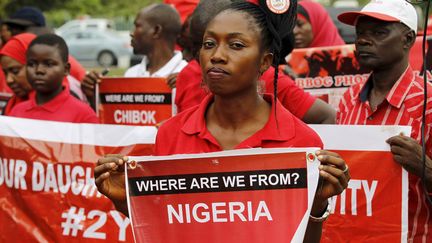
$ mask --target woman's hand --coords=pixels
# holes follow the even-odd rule
[[[125,183],[124,164],[127,162],[128,158],[122,155],[116,154],[109,154],[111,155],[106,155],[98,160],[97,165],[94,170],[95,183],[98,189],[98,191],[106,196],[113,202],[117,209],[127,215],[127,207],[126,196]]]
[[[337,153],[325,150],[320,150],[316,152],[316,154],[321,164],[319,167],[319,174],[322,179],[322,184],[318,185],[318,187],[315,198],[314,203],[312,210],[312,215],[321,215],[327,205],[327,199],[331,197],[339,194],[343,192],[347,187],[350,179],[350,175],[348,167],[344,160]]]

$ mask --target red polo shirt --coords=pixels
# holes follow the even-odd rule
[[[188,65],[177,75],[175,105],[176,103],[179,112],[186,110],[186,109],[199,104],[209,92],[204,89],[202,83],[202,74],[200,64],[195,60],[191,60]],[[278,91],[277,96],[282,105],[298,118],[302,119],[305,114],[316,100],[317,99],[294,84],[296,83],[288,76],[280,72],[279,71],[278,80]],[[272,66],[262,75],[261,80],[264,81],[264,88],[263,93],[268,93],[273,94],[274,87],[273,83],[274,69]]]
[[[337,124],[374,125],[408,125],[412,126],[412,130],[411,137],[420,142],[424,86],[422,80],[414,75],[412,70],[409,66],[408,68],[394,85],[383,102],[379,105],[375,111],[371,109],[368,99],[373,84],[371,80],[352,86],[344,95],[339,104],[339,110],[337,114]],[[412,174],[409,174],[409,229],[408,242],[432,242],[432,206],[426,202],[420,178]],[[428,91],[427,117],[426,118],[427,124],[425,132],[427,153],[430,158],[432,154],[432,139],[430,139],[432,122],[432,86],[429,82]]]
[[[32,92],[28,100],[18,104],[13,108],[9,115],[15,117],[45,120],[64,122],[83,123],[98,123],[99,121],[94,111],[88,105],[72,96],[68,88],[66,86],[62,92],[50,101],[42,105],[37,105],[36,100],[36,93]]]
[[[156,139],[155,151],[155,155],[164,155],[213,152],[221,151],[222,149],[218,142],[208,130],[206,126],[205,115],[207,109],[212,102],[214,96],[209,95],[202,101],[200,105],[187,110],[170,119],[159,128]],[[314,131],[284,108],[278,101],[276,105],[276,118],[273,109],[273,99],[271,95],[265,95],[264,97],[268,102],[272,104],[272,111],[266,124],[263,128],[236,146],[235,149],[250,148],[306,147],[322,147],[322,142],[320,138]]]

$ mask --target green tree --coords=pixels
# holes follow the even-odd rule
[[[0,15],[5,18],[18,9],[24,6],[32,6],[37,7],[43,11],[46,16],[48,24],[56,27],[66,21],[85,15],[93,17],[114,18],[122,18],[133,19],[139,9],[153,3],[160,2],[163,0],[48,0],[0,0]]]

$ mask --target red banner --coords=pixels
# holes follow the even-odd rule
[[[98,88],[98,113],[101,123],[108,124],[140,125],[153,126],[171,117],[173,113],[171,89],[167,86],[165,78],[125,78],[103,78]]]
[[[342,45],[344,46],[323,47],[313,48],[295,49],[287,58],[288,65],[284,71],[294,77],[296,83],[299,87],[303,88],[312,94],[322,99],[334,107],[338,109],[339,100],[343,94],[350,86],[366,80],[369,76],[369,72],[361,68],[354,55],[355,45]],[[410,55],[410,64],[413,70],[417,70],[418,75],[423,71],[422,46],[422,38],[418,37],[415,44],[411,50]],[[432,60],[432,35],[427,40],[427,60]],[[432,81],[432,61],[426,61],[428,80]]]
[[[127,170],[130,212],[135,238],[138,242],[202,242],[204,238],[206,242],[301,242],[304,236],[318,179],[317,161],[312,153],[315,149],[306,149],[293,151],[288,149],[253,149],[240,151],[191,155],[140,158],[136,168]]]
[[[63,123],[5,117],[0,117],[0,242],[90,242],[101,241],[120,242],[132,240],[132,232],[129,226],[129,220],[116,210],[110,200],[98,193],[94,183],[93,170],[95,163],[102,155],[115,153],[128,154],[151,154],[156,130],[152,128],[122,126]]]
[[[323,140],[325,148],[339,153],[347,163],[350,169],[351,179],[347,188],[342,194],[331,199],[332,214],[324,224],[322,237],[321,241],[330,243],[341,242],[407,242],[408,224],[408,173],[398,164],[394,160],[388,146],[385,142],[387,138],[401,133],[410,134],[410,128],[390,126],[385,127],[379,126],[313,126]],[[364,134],[368,134],[367,138]],[[352,138],[356,138],[354,142]]]
[[[235,150],[236,155],[223,152],[219,155],[205,154],[164,158],[152,157],[130,172],[140,196],[132,196],[130,202],[139,201],[131,213],[137,239],[144,237],[152,242],[189,242],[206,240],[206,242],[239,242],[259,240],[271,242],[290,241],[292,237],[304,237],[293,227],[280,227],[286,224],[295,225],[308,219],[304,203],[310,207],[312,193],[305,199],[305,188],[285,188],[288,184],[301,183],[303,173],[292,170],[305,168],[305,153],[292,153],[285,159],[264,154],[265,150],[255,149],[253,154],[246,154],[245,150]],[[93,170],[95,161],[105,153],[120,153],[134,155],[150,154],[157,129],[151,127],[143,127],[63,123],[4,117],[0,118],[0,242],[83,242],[103,240],[116,241],[132,241],[132,233],[129,220],[115,210],[111,202],[98,193],[94,185]],[[326,149],[337,150],[349,164],[352,178],[346,191],[332,200],[332,214],[324,225],[322,242],[344,242],[348,239],[354,242],[405,242],[407,238],[408,216],[408,173],[393,161],[386,139],[400,133],[411,134],[407,127],[381,126],[314,126],[323,141]],[[285,183],[279,188],[250,188],[251,182],[267,186],[281,186],[281,180]],[[143,190],[146,186],[153,190],[146,194]],[[296,200],[288,200],[294,193]],[[144,219],[149,223],[140,224]]]

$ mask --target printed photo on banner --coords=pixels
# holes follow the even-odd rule
[[[129,213],[132,223],[135,240],[140,243],[146,240],[150,242],[200,242],[204,239],[209,242],[299,242],[303,239],[318,182],[318,167],[319,163],[314,154],[318,148],[288,149],[250,149],[201,154],[142,157],[129,157],[137,162],[135,167],[126,169],[126,182],[128,194]]]
[[[108,124],[139,125],[150,126],[154,126],[170,118],[174,112],[173,107],[173,100],[171,90],[167,84],[165,78],[128,78],[120,77],[118,78],[102,78],[101,82],[98,86],[97,93],[97,110],[101,123]]]
[[[109,153],[118,153],[139,155],[152,153],[156,129],[152,127],[142,127],[65,123],[17,118],[0,116],[0,192],[2,204],[0,208],[0,242],[99,242],[129,242],[133,241],[129,219],[115,209],[111,201],[97,191],[94,180],[93,172],[95,163],[100,156]]]
[[[367,80],[369,76],[369,71],[360,67],[355,57],[355,45],[343,45],[340,46],[308,48],[294,49],[292,53],[285,58],[288,64],[281,69],[293,78],[298,86],[304,89],[328,103],[337,109],[340,99],[347,88],[353,85]],[[413,69],[417,71],[417,75],[421,75],[423,71],[422,46],[422,38],[418,37],[410,53],[410,64]],[[428,81],[432,81],[432,36],[429,36],[427,42],[427,73]]]

